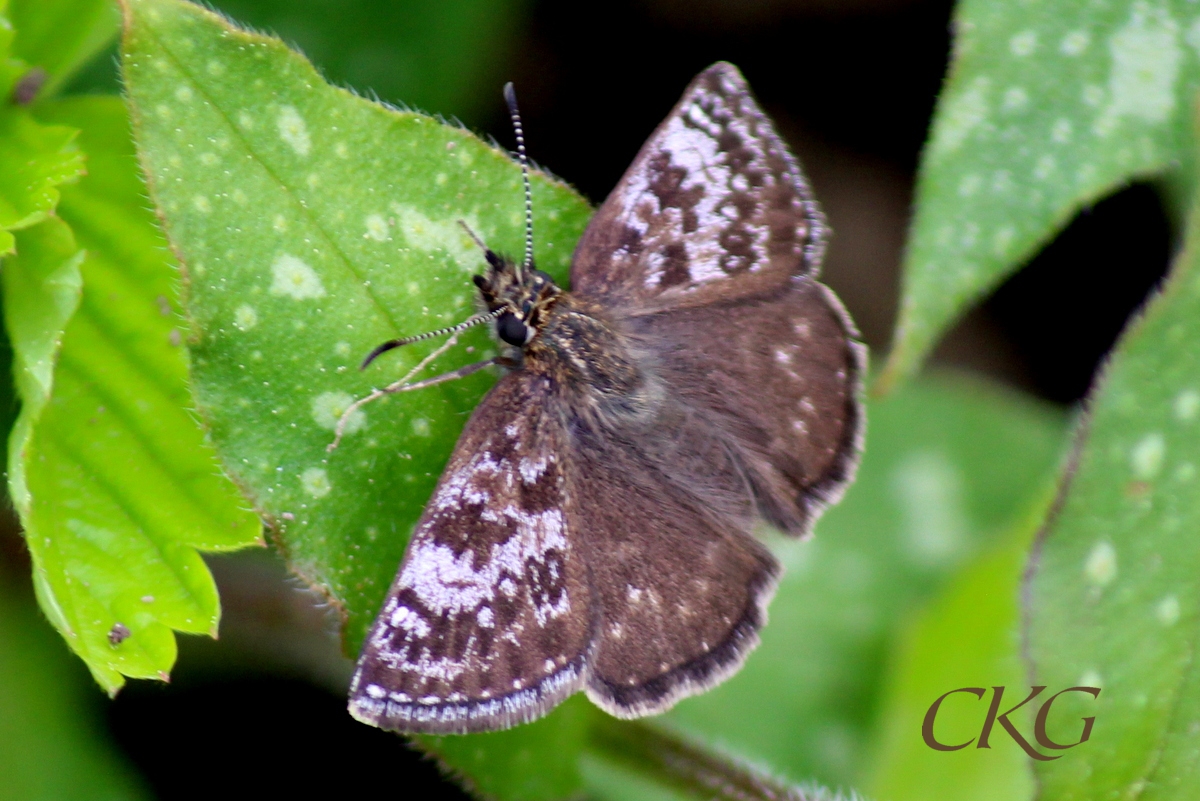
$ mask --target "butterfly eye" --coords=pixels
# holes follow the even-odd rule
[[[497,332],[500,338],[507,343],[514,346],[523,346],[531,337],[533,331],[511,312],[506,312],[497,319]]]

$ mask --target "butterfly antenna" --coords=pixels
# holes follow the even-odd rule
[[[529,174],[529,168],[521,120],[513,85],[510,81],[504,87],[503,93],[508,107],[516,138],[518,158],[521,167],[524,190],[525,212],[525,249],[521,272],[532,269],[533,263],[533,216],[531,184]]]
[[[456,334],[466,329],[487,321],[494,319],[504,312],[502,308],[494,311],[476,315],[458,324],[433,331],[414,336],[391,340],[378,346],[369,353],[360,366],[360,370],[364,370],[379,356],[391,350],[420,341],[449,334]]]

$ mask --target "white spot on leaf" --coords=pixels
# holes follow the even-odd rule
[[[1075,30],[1070,32],[1064,36],[1060,44],[1060,52],[1067,56],[1074,57],[1080,55],[1086,50],[1090,43],[1090,36],[1087,31],[1079,30]]]
[[[1200,409],[1200,393],[1193,389],[1188,389],[1180,392],[1176,397],[1173,404],[1174,415],[1180,422],[1187,422],[1193,420]]]
[[[1175,595],[1170,595],[1165,597],[1156,605],[1155,612],[1155,616],[1163,626],[1168,627],[1172,626],[1179,620],[1180,614],[1180,603]]]
[[[1010,51],[1014,56],[1021,57],[1025,57],[1030,55],[1036,50],[1038,41],[1037,33],[1035,31],[1027,30],[1014,35],[1009,42],[1009,47]]]
[[[323,297],[326,293],[322,283],[316,272],[302,260],[289,254],[281,254],[272,265],[273,281],[270,290],[272,294],[289,296],[297,300],[311,299]]]
[[[1002,103],[1002,108],[1006,111],[1018,111],[1026,107],[1029,101],[1029,97],[1025,89],[1018,86],[1007,88],[1003,96]]]
[[[1070,142],[1072,135],[1072,126],[1070,120],[1064,117],[1056,120],[1053,125],[1051,131],[1051,138],[1055,143],[1064,144]]]
[[[1110,543],[1103,541],[1096,544],[1089,553],[1085,560],[1084,567],[1084,574],[1088,581],[1097,587],[1103,587],[1107,585],[1116,577],[1118,568],[1116,551]]]
[[[963,145],[972,132],[986,121],[988,112],[987,95],[990,85],[990,79],[980,75],[965,90],[948,98],[940,114],[940,124],[935,129],[931,146],[931,153],[937,156],[943,156],[953,152]]]
[[[1161,469],[1165,454],[1165,439],[1161,433],[1154,432],[1146,435],[1133,446],[1130,453],[1130,466],[1136,478],[1143,480],[1153,479]]]
[[[392,203],[389,208],[396,216],[396,228],[411,247],[427,252],[442,251],[463,267],[473,269],[482,257],[475,245],[455,219],[432,220],[417,208],[411,205]],[[466,222],[474,230],[478,230],[478,225],[469,215]]]
[[[332,489],[332,486],[324,469],[317,467],[312,467],[304,471],[300,477],[301,484],[305,492],[315,498],[320,498],[329,494]]]
[[[258,322],[258,317],[254,308],[246,304],[242,304],[235,310],[234,321],[234,326],[241,331],[247,331],[255,327]]]
[[[365,219],[366,236],[376,241],[382,242],[388,240],[388,229],[387,222],[380,214],[370,214]]]
[[[1178,24],[1164,8],[1151,9],[1146,2],[1134,3],[1131,17],[1127,24],[1110,38],[1109,47],[1112,61],[1109,79],[1109,104],[1102,112],[1096,123],[1096,132],[1102,135],[1110,133],[1121,117],[1133,117],[1151,123],[1165,122],[1175,109],[1176,99],[1175,87],[1182,61]]]
[[[304,120],[294,107],[289,105],[281,107],[277,119],[277,124],[280,136],[299,156],[307,156],[311,148],[311,140]]]
[[[325,392],[312,399],[311,408],[312,417],[319,427],[332,431],[336,429],[339,420],[354,401],[353,397],[349,394],[344,392]],[[355,433],[363,428],[366,422],[366,413],[360,408],[351,413],[346,422],[344,433],[349,434]]]

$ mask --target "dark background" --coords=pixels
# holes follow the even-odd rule
[[[532,157],[600,203],[691,78],[714,60],[737,63],[804,163],[835,232],[825,270],[826,279],[847,303],[879,365],[886,351],[899,293],[899,267],[916,165],[949,53],[951,4],[942,0],[655,0],[585,3],[460,0],[471,40],[469,68],[450,76],[446,49],[465,34],[451,30],[440,45],[417,42],[412,32],[441,23],[424,10],[424,0],[228,0],[214,5],[253,27],[277,32],[306,52],[331,80],[452,117],[510,147],[512,140],[499,89],[507,79],[516,82]],[[343,710],[348,663],[338,656],[333,624],[271,556],[255,554],[210,559],[221,587],[224,613],[220,643],[182,636],[180,660],[171,685],[134,681],[110,704],[92,684],[95,711],[161,799],[209,798],[236,786],[240,792],[304,798],[328,790],[343,796],[464,797],[456,787],[439,781],[437,768],[390,735],[356,723]],[[1128,317],[1167,269],[1172,229],[1154,189],[1135,185],[1085,211],[1039,256],[950,332],[934,361],[983,372],[1054,402],[1072,404],[1084,396],[1098,364]],[[0,538],[0,580],[28,592],[28,564],[13,523]],[[78,79],[79,89],[113,88],[115,80],[111,54]],[[195,755],[208,755],[199,772]],[[79,682],[91,683],[80,664]]]

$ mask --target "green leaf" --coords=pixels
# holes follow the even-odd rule
[[[51,95],[116,37],[119,27],[120,17],[115,4],[110,0],[12,0],[8,15],[19,34],[13,44],[13,53],[28,65],[42,68],[48,75],[38,97]]]
[[[956,745],[978,739],[992,695],[990,688],[1003,685],[1014,698],[1005,708],[1022,699],[1029,684],[1019,654],[1019,586],[1029,544],[1049,504],[1041,503],[995,547],[955,577],[946,589],[906,628],[893,651],[879,715],[877,742],[867,792],[879,801],[1024,801],[1033,797],[1034,789],[1028,759],[1017,744],[997,726],[985,750],[974,744],[951,754],[927,747],[921,735],[924,716],[936,698],[957,688],[980,687],[989,691],[981,700],[966,694],[949,696],[938,710],[933,731],[939,742]],[[1028,731],[1027,722],[1014,717],[1020,731]]]
[[[1042,799],[1126,798],[1191,799],[1200,781],[1195,722],[1200,718],[1200,582],[1200,553],[1194,538],[1200,523],[1200,496],[1196,489],[1200,433],[1200,234],[1200,207],[1194,204],[1187,240],[1166,285],[1121,339],[1094,394],[1089,418],[1081,428],[1073,468],[1064,481],[1060,510],[1039,537],[1027,589],[1031,664],[1037,683],[1060,689],[1078,685],[1103,688],[1098,700],[1079,694],[1060,697],[1050,718],[1050,737],[1063,744],[1079,740],[1082,716],[1096,716],[1091,740],[1052,762],[1037,765]]]
[[[338,450],[328,454],[336,418],[351,400],[394,380],[435,346],[422,343],[382,359],[364,374],[356,369],[365,354],[382,341],[447,325],[472,314],[475,290],[469,279],[484,266],[482,255],[457,223],[462,219],[494,248],[520,254],[522,239],[520,172],[514,161],[469,133],[418,114],[387,109],[324,83],[309,64],[276,40],[237,30],[210,12],[174,0],[142,0],[129,4],[123,63],[142,156],[173,244],[186,264],[194,378],[202,411],[226,465],[274,527],[292,568],[325,591],[346,614],[348,651],[356,651],[401,560],[407,538],[433,488],[465,418],[493,379],[484,373],[423,392],[391,397],[364,408]],[[538,265],[561,279],[590,210],[567,186],[539,174],[533,178]],[[437,367],[448,369],[495,353],[485,330],[475,329]]]
[[[880,384],[885,387],[912,374],[940,335],[955,318],[1026,261],[1080,209],[1135,178],[1161,174],[1173,165],[1190,182],[1193,149],[1189,109],[1194,88],[1200,85],[1200,10],[1185,0],[1119,0],[1109,3],[999,3],[988,0],[964,0],[956,10],[954,54],[947,83],[940,97],[918,179],[916,214],[906,256],[900,317],[891,358]]]
[[[0,708],[0,793],[8,801],[41,801],[45,799],[71,799],[103,801],[148,798],[148,793],[138,784],[132,771],[112,746],[86,689],[86,674],[46,626],[33,603],[25,603],[4,587],[0,576]]]
[[[0,98],[4,98],[0,105],[0,256],[11,253],[15,244],[11,231],[33,225],[45,219],[52,212],[59,198],[58,185],[76,179],[83,171],[83,157],[74,143],[76,131],[66,127],[41,125],[32,118],[27,110],[9,101],[15,83],[26,71],[25,63],[12,57],[14,33],[12,25],[4,15],[7,0],[0,0]]]
[[[118,98],[92,97],[46,105],[38,112],[57,122],[77,125],[89,157],[89,175],[77,186],[65,188],[57,217],[18,233],[18,255],[4,261],[5,319],[15,352],[16,381],[23,404],[10,444],[9,485],[34,563],[35,585],[44,610],[103,687],[113,692],[123,684],[122,676],[165,677],[175,658],[174,630],[215,634],[219,613],[216,588],[196,549],[225,550],[258,542],[260,523],[242,507],[236,489],[218,473],[212,451],[189,411],[191,401],[173,301],[176,279],[134,169],[127,117]],[[107,636],[117,622],[132,634],[116,647]]]

